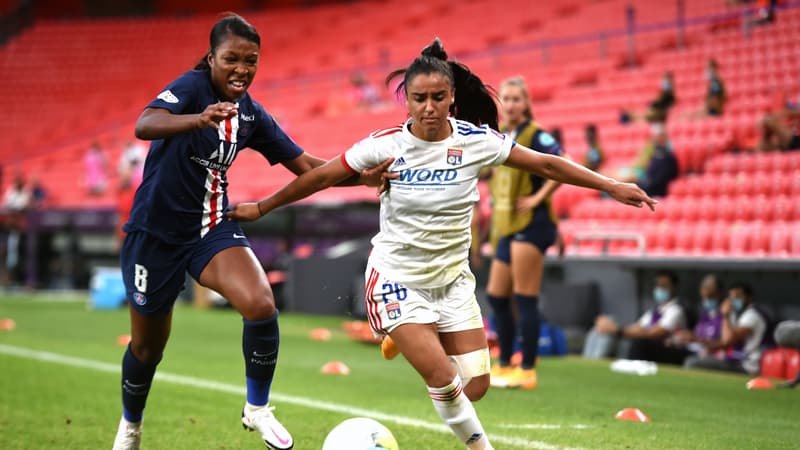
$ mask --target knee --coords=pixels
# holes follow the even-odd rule
[[[423,377],[427,385],[431,387],[442,387],[451,384],[456,376],[456,370],[449,364],[444,364],[423,375]]]
[[[464,386],[463,391],[472,402],[478,401],[483,398],[488,390],[490,383],[489,374],[485,374],[480,376],[472,378],[468,384]]]
[[[272,317],[276,312],[276,308],[273,294],[271,290],[267,285],[254,290],[245,290],[238,294],[241,297],[232,303],[239,305],[239,311],[245,320],[254,321],[266,320]]]
[[[136,359],[143,364],[148,365],[155,365],[159,363],[162,357],[165,344],[143,341],[145,342],[138,342],[131,340],[130,347],[131,352]]]

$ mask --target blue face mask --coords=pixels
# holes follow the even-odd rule
[[[731,301],[733,307],[736,312],[741,312],[744,308],[745,304],[745,300],[742,298],[733,298]]]
[[[709,298],[704,298],[702,301],[702,305],[704,310],[709,312],[714,311],[717,309],[719,302],[717,299]]]
[[[653,291],[653,297],[656,303],[661,304],[667,302],[670,298],[670,293],[668,289],[661,287],[655,287]]]

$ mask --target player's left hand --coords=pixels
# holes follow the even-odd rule
[[[649,197],[638,185],[631,183],[625,183],[615,182],[608,191],[608,194],[621,203],[641,208],[645,204],[653,211],[655,211],[655,205],[659,202]]]
[[[253,221],[258,219],[262,216],[258,207],[258,203],[252,202],[238,203],[226,213],[226,217],[233,220],[242,221]]]

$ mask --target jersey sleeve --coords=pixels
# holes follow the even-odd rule
[[[764,322],[762,318],[758,312],[753,308],[748,308],[741,316],[737,322],[737,327],[746,328],[751,330],[755,330]]]
[[[683,327],[685,320],[683,310],[678,304],[672,304],[664,312],[658,323],[660,327],[671,332]]]
[[[172,82],[147,105],[147,108],[156,108],[165,109],[174,114],[189,113],[187,112],[195,113],[195,111],[187,111],[195,102],[197,95],[197,77],[204,74],[191,71],[185,73],[181,76]]]
[[[359,173],[363,170],[373,168],[392,155],[383,155],[380,151],[375,141],[372,137],[368,137],[357,143],[341,155],[341,161],[345,167],[354,173]]]
[[[546,131],[542,130],[538,130],[533,137],[531,144],[531,149],[540,152],[560,156],[564,154],[564,150],[552,135]]]
[[[486,144],[485,148],[487,153],[486,161],[486,165],[491,166],[497,166],[506,162],[511,150],[516,143],[511,138],[492,129],[487,126],[485,127],[488,131],[486,134]]]
[[[305,153],[282,129],[270,114],[265,111],[262,107],[254,102],[254,106],[257,110],[258,120],[255,132],[248,142],[247,146],[262,154],[269,162],[272,165],[292,160]]]
[[[638,325],[644,328],[648,328],[649,327],[652,320],[652,314],[653,314],[651,310],[648,310],[641,316],[637,322]]]

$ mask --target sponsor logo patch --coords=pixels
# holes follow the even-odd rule
[[[171,104],[175,104],[179,102],[179,100],[169,89],[164,91],[157,96],[157,98]]]

